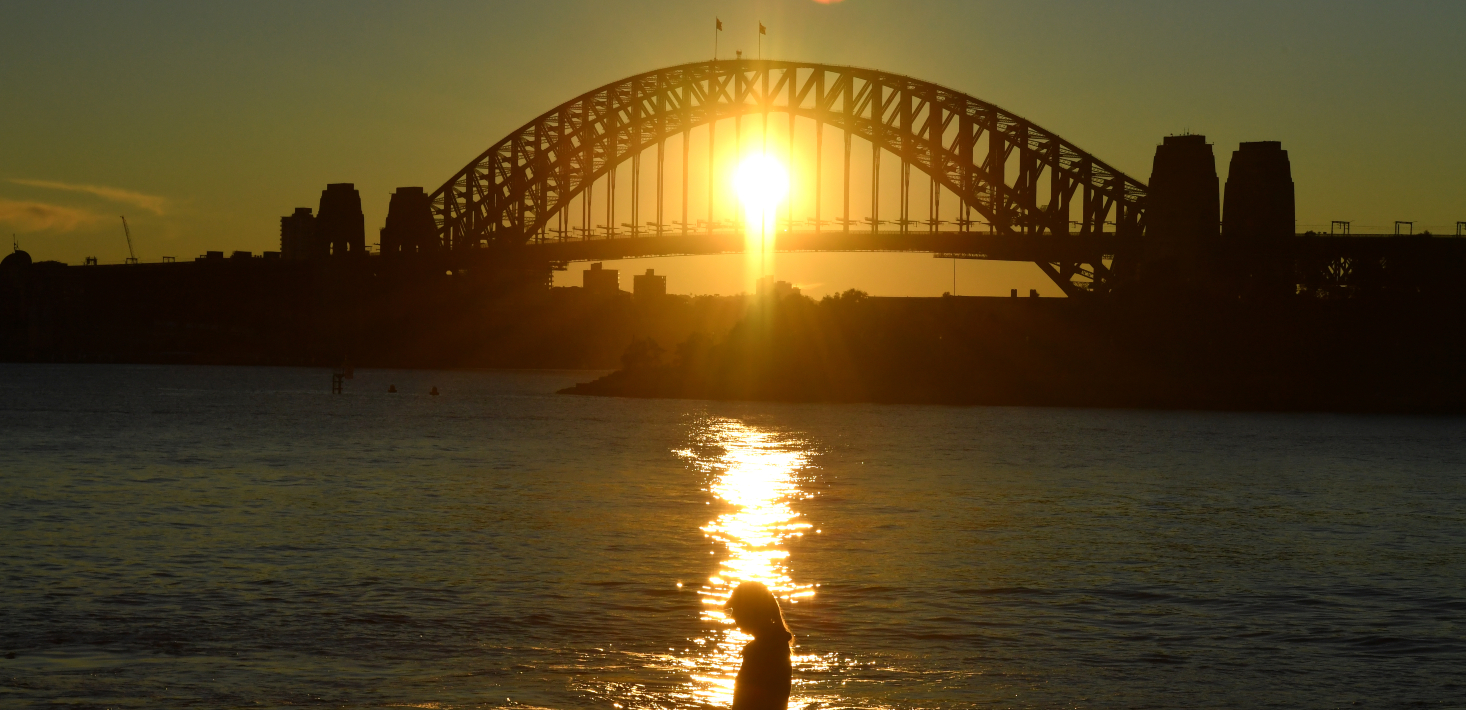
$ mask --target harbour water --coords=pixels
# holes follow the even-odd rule
[[[744,579],[764,580],[780,594],[797,641],[793,708],[1150,707],[1460,707],[1466,687],[1466,419],[1004,408],[736,403],[572,397],[552,393],[592,373],[358,371],[342,395],[330,395],[330,372],[312,369],[0,364],[0,707],[143,707],[693,708],[727,706],[742,641],[718,605]]]

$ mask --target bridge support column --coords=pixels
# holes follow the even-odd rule
[[[850,232],[850,187],[852,138],[848,124],[844,130],[844,154],[843,167],[844,171],[843,194],[843,228],[845,232]]]
[[[681,231],[684,236],[688,233],[688,224],[689,212],[688,208],[690,147],[690,129],[683,131],[682,170],[682,184],[681,199],[682,203],[681,216]]]
[[[996,189],[996,185],[1005,183],[1007,153],[1004,140],[996,124],[988,129],[989,137],[989,149],[986,165],[988,183],[992,186],[991,201],[993,215],[989,231],[995,234],[1000,224],[1005,229],[1009,228],[1008,210],[1003,201],[1003,197]]]
[[[909,232],[910,202],[910,174],[909,151],[903,151],[901,156],[898,204],[898,231],[904,234]],[[912,96],[907,92],[898,92],[899,100],[899,129],[904,141],[910,141],[912,130]]]
[[[900,218],[899,231],[906,234],[909,230],[910,197],[909,193],[910,189],[910,164],[903,158],[901,165],[900,208]]]
[[[940,215],[940,204],[941,186],[934,176],[930,181],[929,204],[929,219],[930,231],[935,232],[939,231]]]
[[[787,168],[791,175],[790,183],[791,187],[789,194],[786,200],[787,228],[793,230],[794,202],[794,187],[795,182],[792,178],[792,173],[794,169],[794,147],[796,124],[796,115],[793,109],[794,94],[793,90],[796,82],[790,79],[790,101],[789,122],[787,138]]]
[[[878,140],[872,140],[872,189],[871,198],[872,202],[871,209],[871,231],[874,233],[878,231],[879,219],[879,194],[880,172],[880,149]]]
[[[733,164],[735,170],[743,158],[742,151],[742,132],[741,128],[743,115],[739,114],[735,119],[735,152]],[[734,232],[740,232],[743,220],[742,210],[738,208],[735,196],[735,203],[732,210],[732,221]]]
[[[818,234],[821,230],[822,173],[822,144],[823,122],[816,121],[816,144],[814,181],[815,185],[814,192],[814,231]]]
[[[717,118],[715,113],[709,118],[708,147],[707,188],[707,225],[709,234],[713,233],[714,215],[714,189],[715,143]]]
[[[656,236],[663,236],[664,185],[664,152],[665,140],[659,140],[657,147],[656,199]]]

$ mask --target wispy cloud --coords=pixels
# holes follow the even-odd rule
[[[0,198],[0,224],[11,226],[21,231],[70,231],[96,223],[102,216],[86,210],[37,202],[17,201]]]
[[[113,187],[68,183],[55,181],[28,179],[10,179],[11,183],[25,186],[89,194],[117,203],[132,205],[161,216],[169,205],[166,198]]]

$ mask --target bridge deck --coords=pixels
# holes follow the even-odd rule
[[[1112,234],[1085,236],[1076,235],[1033,237],[971,233],[914,231],[910,232],[828,231],[785,231],[769,235],[769,250],[777,252],[906,252],[950,254],[955,257],[1018,261],[1057,261],[1111,254],[1123,241]],[[742,253],[760,240],[758,235],[746,236],[740,233],[697,233],[581,240],[548,241],[528,247],[538,256],[556,262],[595,261],[643,257]]]
[[[1134,241],[1108,233],[1097,235],[1031,236],[955,232],[837,231],[784,231],[770,237],[770,252],[898,252],[931,253],[945,257],[1013,261],[1084,261],[1114,254],[1134,245]],[[667,256],[733,254],[746,252],[759,238],[731,232],[703,233],[547,241],[527,247],[536,257],[555,262],[596,261]],[[1466,238],[1377,235],[1299,235],[1285,243],[1288,252],[1296,256],[1353,258],[1399,256],[1410,254],[1460,254],[1466,251]]]

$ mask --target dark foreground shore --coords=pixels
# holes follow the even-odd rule
[[[1257,303],[1199,299],[1143,302],[981,298],[885,299],[849,292],[817,302],[798,295],[766,299],[721,339],[696,335],[668,350],[650,339],[632,343],[616,373],[562,390],[563,394],[730,400],[823,401],[1281,411],[1458,413],[1466,410],[1466,341],[1462,310],[1431,302],[1358,302],[1299,299]]]

